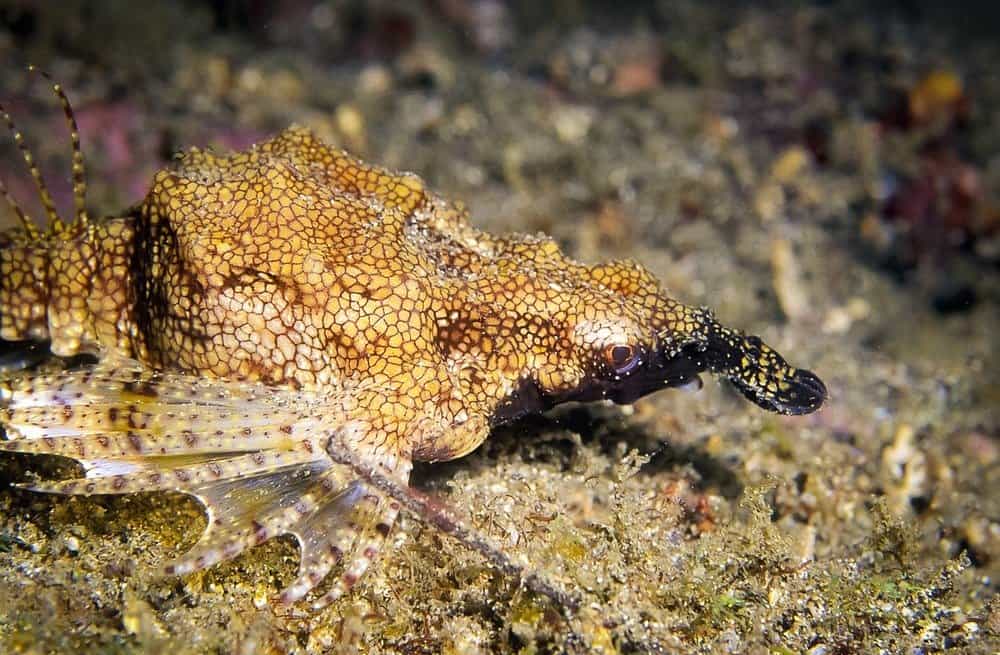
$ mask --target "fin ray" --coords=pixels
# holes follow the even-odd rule
[[[274,389],[258,383],[209,379],[176,373],[143,371],[134,360],[116,360],[116,365],[47,375],[26,376],[0,385],[0,403],[8,440],[0,442],[0,450],[67,456],[78,460],[256,451],[271,448],[292,449],[317,432],[323,396],[286,389]]]
[[[350,529],[350,517],[364,493],[364,488],[357,480],[342,490],[327,504],[320,508],[293,530],[300,547],[300,562],[296,579],[282,590],[278,597],[279,603],[291,603],[300,599],[323,580],[335,566],[343,560],[348,539],[353,538],[354,531]]]
[[[400,507],[398,503],[389,498],[373,492],[369,497],[377,499],[371,519],[365,523],[365,529],[357,534],[350,559],[346,559],[345,569],[326,593],[312,603],[313,610],[322,609],[348,592],[364,575],[381,550],[398,514]]]
[[[20,487],[40,492],[68,494],[117,494],[147,491],[177,491],[194,496],[205,507],[209,524],[193,545],[162,568],[166,574],[183,575],[231,558],[272,537],[292,533],[300,543],[301,559],[296,578],[279,594],[278,601],[292,602],[306,595],[339,565],[344,566],[334,584],[314,605],[320,608],[345,593],[364,574],[379,551],[400,509],[399,503],[359,474],[355,461],[366,462],[405,489],[409,478],[410,459],[390,449],[373,450],[365,439],[363,424],[350,418],[354,395],[343,386],[312,392],[239,381],[210,379],[166,371],[153,371],[132,360],[105,358],[94,368],[24,376],[0,382],[0,419],[7,432],[0,451],[66,456],[82,464],[85,477],[69,480],[27,482]],[[331,458],[330,447],[352,449],[346,460]],[[340,435],[332,446],[331,434]]]
[[[250,478],[229,479],[207,484],[190,490],[206,508],[208,515],[208,526],[197,542],[188,550],[165,566],[164,572],[174,575],[183,575],[235,557],[248,548],[259,544],[273,537],[291,532],[294,525],[313,512],[326,501],[331,493],[331,484],[323,485],[330,462],[315,461],[307,465],[287,467]]]
[[[81,460],[87,477],[67,480],[26,483],[18,486],[37,492],[86,495],[103,494],[117,494],[164,490],[193,493],[201,486],[220,480],[250,479],[271,471],[312,463],[318,459],[306,451],[271,450],[228,457],[197,457],[88,460]],[[178,465],[179,461],[200,460],[195,463]],[[161,463],[161,458],[173,461]]]

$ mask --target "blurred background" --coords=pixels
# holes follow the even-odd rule
[[[24,71],[33,62],[62,84],[73,103],[87,160],[91,214],[109,216],[141,201],[153,174],[184,148],[243,149],[295,122],[367,160],[420,174],[439,192],[469,204],[475,225],[491,231],[547,232],[579,260],[633,257],[648,266],[681,301],[711,306],[723,321],[761,335],[796,364],[818,371],[832,391],[827,409],[797,420],[764,416],[715,383],[698,395],[661,393],[629,409],[579,408],[502,431],[468,460],[418,472],[418,483],[469,510],[480,529],[522,531],[537,516],[561,515],[566,533],[550,527],[509,547],[546,561],[573,556],[557,548],[563,535],[588,553],[617,552],[618,570],[601,558],[571,567],[596,575],[607,620],[575,623],[457,571],[476,565],[470,554],[441,555],[432,534],[410,522],[413,555],[389,554],[432,582],[393,583],[376,572],[357,616],[341,606],[332,620],[281,617],[255,605],[255,589],[294,571],[294,547],[271,549],[265,574],[230,569],[180,600],[165,591],[123,596],[124,573],[89,572],[89,601],[69,600],[80,587],[79,560],[65,559],[56,505],[0,488],[8,533],[38,548],[9,547],[0,637],[52,649],[122,644],[138,650],[211,644],[219,653],[265,643],[276,652],[346,648],[350,652],[561,652],[581,643],[610,652],[939,652],[996,652],[1000,618],[994,583],[1000,570],[1000,336],[1000,12],[992,2],[640,2],[480,0],[227,2],[15,1],[0,2],[0,99],[31,146],[63,212],[71,212],[69,139],[58,103],[43,80]],[[155,499],[111,507],[131,534],[152,531],[144,545],[107,544],[103,560],[149,562],[140,554],[170,540],[142,517],[179,511]],[[0,176],[23,207],[40,218],[36,194],[11,137],[0,142]],[[74,525],[90,538],[119,533],[69,510]],[[212,632],[205,620],[229,621],[230,607],[249,608],[243,623]],[[674,509],[650,524],[628,522],[660,502]],[[629,451],[646,458],[628,478],[614,478]],[[496,518],[496,488],[518,499]],[[760,510],[746,511],[747,493],[762,486]],[[759,555],[787,546],[791,555],[776,564]],[[0,206],[0,225],[13,225],[13,213]]]

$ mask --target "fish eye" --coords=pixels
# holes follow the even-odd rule
[[[606,347],[603,352],[603,356],[606,364],[618,375],[625,375],[633,371],[640,362],[637,349],[633,346],[628,344],[614,344]]]

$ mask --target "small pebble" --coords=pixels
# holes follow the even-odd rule
[[[773,286],[783,313],[792,321],[800,320],[809,314],[812,309],[808,299],[808,294],[803,285],[797,259],[790,243],[787,239],[777,239],[772,242],[771,259],[773,278]]]

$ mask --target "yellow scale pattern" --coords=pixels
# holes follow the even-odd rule
[[[441,461],[466,455],[486,438],[492,425],[569,400],[632,400],[656,389],[693,383],[704,370],[726,376],[750,399],[769,410],[800,414],[820,407],[827,393],[816,375],[792,367],[758,339],[720,326],[706,309],[690,308],[668,297],[645,269],[630,261],[588,266],[573,261],[545,236],[495,236],[473,229],[463,208],[427,190],[420,178],[371,166],[295,127],[245,152],[224,156],[193,149],[155,177],[145,201],[124,215],[91,222],[81,210],[77,220],[40,234],[29,226],[0,235],[0,339],[48,340],[55,355],[96,354],[97,367],[51,374],[21,373],[0,385],[6,440],[0,450],[72,456],[84,464],[85,479],[32,484],[36,490],[63,493],[119,493],[170,488],[197,496],[209,511],[210,525],[196,547],[165,568],[175,575],[210,565],[280,533],[295,534],[303,549],[299,576],[279,597],[284,603],[302,598],[341,561],[345,571],[314,604],[321,607],[350,588],[372,561],[402,505],[412,509],[541,591],[564,601],[568,597],[514,565],[497,548],[406,487],[412,460]]]

